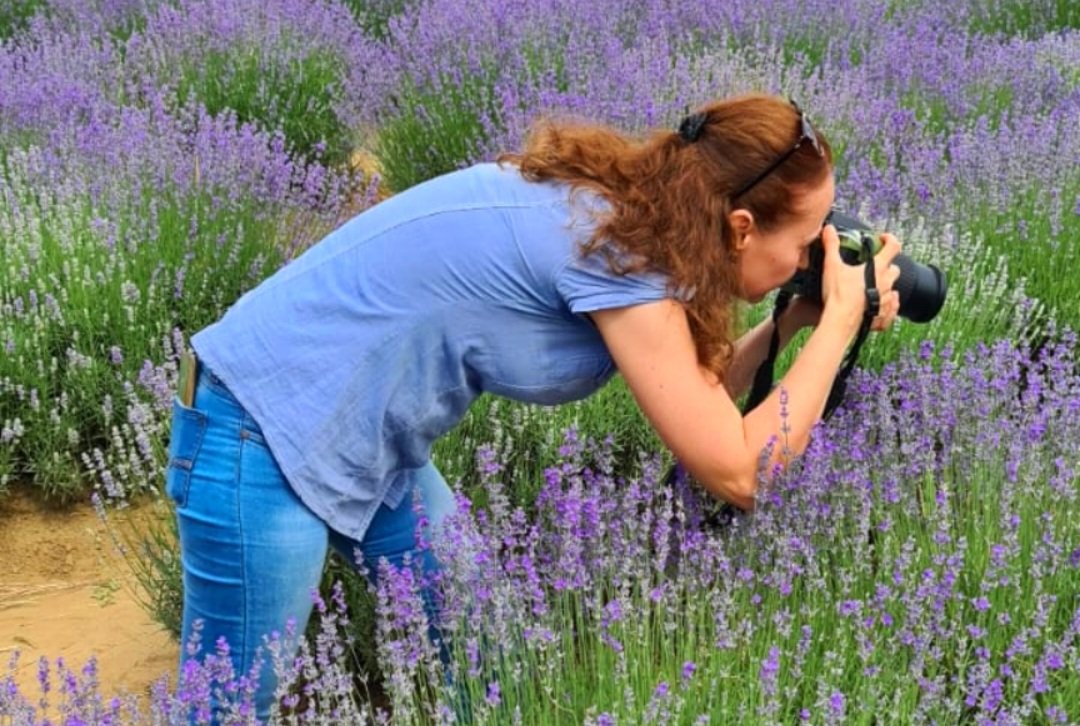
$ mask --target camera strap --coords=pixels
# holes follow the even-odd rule
[[[779,352],[780,343],[779,328],[780,318],[788,307],[794,295],[789,289],[781,288],[776,297],[772,314],[772,333],[767,357],[759,366],[755,374],[751,389],[743,413],[747,413],[758,405],[771,391],[773,384],[775,360]]]
[[[876,272],[873,262],[873,250],[870,242],[864,238],[862,243],[864,258],[871,261],[865,265],[866,308],[858,333],[839,370],[831,388],[822,418],[828,420],[843,398],[846,390],[847,380],[858,358],[859,352],[869,333],[872,322],[880,310],[880,293],[876,285]],[[772,389],[775,361],[779,351],[779,320],[795,295],[789,290],[782,287],[776,298],[772,315],[773,329],[767,357],[758,368],[743,413],[748,413],[762,401]],[[734,516],[734,507],[726,503],[715,512],[706,516],[706,522],[712,527],[721,526]],[[686,476],[686,471],[681,463],[676,462],[668,469],[663,482],[672,487],[680,477]]]
[[[866,305],[858,333],[835,379],[827,400],[823,418],[828,419],[843,399],[846,391],[847,380],[857,361],[861,348],[869,333],[873,320],[880,311],[880,293],[876,285],[876,271],[873,262],[873,249],[869,240],[864,236],[862,241],[864,259],[870,260],[864,265],[865,273],[865,283]]]
[[[855,339],[839,369],[828,397],[822,419],[829,419],[845,395],[847,380],[857,361],[861,348],[869,334],[872,322],[880,310],[880,293],[876,285],[876,271],[873,262],[873,248],[871,242],[864,237],[862,241],[864,259],[871,260],[864,265],[866,304],[862,321]],[[767,357],[757,368],[751,390],[743,409],[744,415],[760,404],[772,389],[775,363],[779,350],[779,319],[790,303],[794,294],[783,287],[777,295],[772,315],[773,328]]]

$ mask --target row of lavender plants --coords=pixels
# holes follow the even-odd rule
[[[873,341],[863,360],[872,371],[930,341],[948,352],[932,367],[948,370],[982,342],[1055,340],[1053,320],[1075,327],[1080,317],[1075,239],[1080,231],[1080,149],[1073,138],[1080,114],[1080,12],[1069,2],[876,3],[868,0],[674,3],[658,0],[599,2],[228,0],[16,0],[0,22],[0,168],[0,345],[0,488],[23,480],[55,500],[80,500],[92,486],[110,507],[157,493],[177,352],[190,334],[327,230],[391,192],[516,145],[538,112],[588,116],[634,131],[675,123],[686,108],[712,97],[749,90],[786,93],[807,107],[838,148],[839,203],[902,235],[908,254],[946,269],[952,286],[945,310],[928,327],[905,324]],[[791,722],[795,703],[823,723],[837,704],[855,722],[910,718],[1052,719],[1069,709],[1075,661],[1051,670],[1064,686],[1052,696],[1023,695],[1032,673],[1022,669],[994,701],[960,708],[958,679],[969,670],[958,628],[927,638],[926,648],[953,650],[924,673],[925,653],[854,679],[852,668],[866,641],[891,654],[897,632],[821,644],[773,689],[757,677],[799,652],[789,634],[763,651],[760,631],[783,610],[694,581],[695,568],[676,567],[663,556],[650,587],[630,587],[606,565],[572,584],[556,579],[534,583],[546,609],[512,622],[461,613],[462,672],[474,713],[493,723],[618,723],[756,720]],[[524,507],[512,517],[517,535],[561,542],[557,486],[547,477],[566,425],[615,441],[619,456],[598,453],[607,486],[644,492],[640,512],[675,506],[657,480],[656,462],[639,472],[637,454],[660,450],[623,387],[616,383],[587,403],[550,410],[485,400],[435,451],[440,465],[477,506],[491,506],[469,546],[485,564],[510,554],[486,541],[511,526],[498,507]],[[867,423],[864,434],[915,465],[876,485],[932,500],[942,490],[962,497],[949,516],[983,548],[989,525],[1026,501],[1005,463],[988,461],[980,470],[929,468],[905,433],[923,431],[939,392],[920,406],[881,393],[894,380],[848,394],[896,418],[886,435]],[[382,675],[395,712],[408,723],[440,720],[439,666],[417,651],[353,649],[368,666],[344,668],[330,698],[306,702],[316,720],[349,703],[375,717],[369,702],[352,699],[357,670]],[[777,560],[757,559],[757,527],[791,525],[809,515],[798,497],[718,533],[687,520],[670,535],[709,566],[744,558],[750,583],[765,581]],[[828,611],[852,592],[870,593],[879,578],[842,559],[864,550],[864,530],[820,531],[811,550],[822,578],[795,592]],[[154,546],[130,549],[146,588],[172,596],[149,599],[159,620],[173,626],[179,589],[167,516]],[[327,577],[341,576],[353,611],[380,643],[410,643],[392,609],[408,588],[374,597],[347,568],[333,568]],[[1076,428],[1065,428],[1056,454],[1032,441],[1034,502],[1048,502],[1045,487],[1069,490]],[[820,432],[842,450],[805,466],[841,489],[865,474],[866,449],[848,450],[843,427]],[[918,563],[941,553],[923,509],[903,511],[901,535]],[[506,561],[496,582],[478,585],[471,569],[446,584],[491,593],[513,585],[517,563]],[[1069,592],[1042,572],[1014,606],[1041,609],[1036,592]],[[598,523],[589,519],[576,546],[620,558],[622,542],[589,539]],[[10,691],[0,714],[32,723],[38,712]],[[69,703],[95,704],[92,672],[81,687],[68,677]],[[484,443],[495,450],[501,488],[474,459]],[[986,569],[986,549],[979,558],[952,563],[970,584]],[[746,621],[758,630],[727,648],[721,629]],[[976,627],[1026,638],[1008,622],[975,619]],[[1066,517],[1053,532],[1064,547],[1076,539]],[[1005,383],[988,419],[1009,415]],[[157,697],[170,714],[192,690]],[[1059,616],[1046,631],[1063,643],[1069,637]],[[544,624],[538,631],[506,631],[509,622]],[[930,361],[906,374],[933,380]],[[721,603],[729,620],[706,622]],[[822,624],[801,610],[800,627]],[[572,456],[566,475],[586,467]],[[326,614],[341,631],[344,613]],[[835,680],[835,704],[823,696]]]
[[[925,337],[966,347],[976,341],[1020,334],[1051,314],[1074,324],[1080,317],[1080,279],[1058,273],[1077,266],[1072,240],[1080,229],[1080,152],[1071,137],[1080,113],[1077,41],[1071,12],[1049,5],[1015,36],[976,35],[987,24],[986,8],[918,3],[892,8],[875,3],[700,3],[688,8],[658,0],[587,5],[553,0],[538,3],[452,2],[345,4],[304,0],[196,2],[54,0],[40,5],[0,52],[0,137],[3,141],[0,224],[5,243],[0,329],[5,355],[0,368],[0,489],[16,478],[31,479],[57,500],[82,496],[92,482],[106,479],[113,495],[153,488],[166,389],[174,370],[175,339],[191,333],[319,234],[371,202],[351,164],[360,148],[375,152],[386,187],[399,189],[518,144],[536,113],[583,114],[633,130],[676,122],[686,107],[711,97],[753,89],[789,93],[810,109],[839,147],[840,204],[902,234],[911,255],[945,267],[955,287],[939,323],[880,337],[866,359],[873,367]],[[607,420],[632,420],[625,395],[615,394],[585,415],[593,432]],[[465,34],[456,20],[472,18]],[[582,416],[574,409],[560,424]]]
[[[765,491],[753,516],[725,514],[683,477],[668,485],[661,458],[643,451],[633,475],[617,475],[612,441],[583,440],[569,429],[530,509],[512,505],[500,455],[494,448],[482,448],[476,463],[488,503],[479,509],[459,490],[459,514],[428,539],[447,569],[431,584],[410,568],[382,567],[376,593],[376,639],[386,699],[376,704],[353,667],[348,605],[340,584],[316,600],[319,632],[291,658],[283,655],[300,638],[294,625],[267,636],[263,664],[281,677],[273,723],[391,723],[428,724],[525,724],[964,723],[997,724],[1075,723],[1080,716],[1080,576],[1076,444],[1080,431],[1080,377],[1075,366],[1076,336],[1068,333],[1036,354],[1007,340],[970,350],[959,358],[928,343],[877,373],[858,373],[852,384],[860,395],[817,431],[812,447]],[[147,703],[130,696],[102,698],[93,662],[81,669],[39,663],[40,699],[19,692],[11,675],[0,686],[0,723],[37,725],[43,709],[53,707],[64,723],[184,723],[207,720],[212,696],[227,704],[222,723],[251,723],[251,675],[232,672],[226,643],[194,644],[177,688],[159,681]],[[419,587],[435,586],[443,605],[439,628],[453,646],[446,662],[431,639]]]

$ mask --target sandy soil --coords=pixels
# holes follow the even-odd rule
[[[53,662],[60,655],[68,666],[78,671],[92,654],[97,658],[101,694],[108,696],[122,692],[138,694],[143,704],[150,684],[175,670],[179,648],[139,605],[132,590],[132,577],[110,543],[105,527],[89,505],[58,512],[44,509],[18,493],[0,498],[0,674],[6,673],[11,653],[19,652],[18,682],[21,692],[36,701],[39,694],[36,677],[38,659],[44,655]],[[138,508],[122,516],[129,519],[140,515]]]

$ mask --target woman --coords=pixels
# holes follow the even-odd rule
[[[831,151],[796,106],[775,98],[753,95],[714,102],[684,120],[678,132],[657,131],[642,142],[597,125],[539,125],[522,152],[433,179],[364,211],[240,299],[221,320],[192,337],[199,369],[193,402],[176,401],[166,487],[177,508],[184,574],[184,643],[199,620],[203,644],[226,637],[238,672],[247,672],[263,637],[294,617],[303,629],[330,545],[351,558],[358,551],[371,572],[381,556],[398,565],[413,549],[417,515],[408,503],[415,494],[433,528],[453,509],[451,491],[429,458],[432,442],[456,424],[479,393],[489,392],[522,401],[555,404],[589,396],[618,370],[664,443],[711,494],[745,509],[753,506],[760,452],[782,427],[777,390],[744,418],[734,404],[768,349],[771,321],[732,341],[736,301],[759,301],[807,263],[807,246],[821,234],[827,253],[821,306],[797,298],[779,321],[783,342],[805,326],[816,328],[781,383],[787,392],[787,447],[800,454],[824,408],[834,374],[865,313],[864,270],[841,263],[834,229],[821,228],[834,199]],[[875,330],[895,320],[898,240],[890,235],[874,262],[882,300]],[[256,709],[265,718],[272,700],[273,683],[264,674]],[[429,550],[422,551],[424,567],[438,567]]]

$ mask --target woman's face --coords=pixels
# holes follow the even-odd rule
[[[835,184],[831,173],[825,182],[795,197],[793,215],[782,225],[764,233],[756,225],[751,214],[746,209],[738,209],[731,213],[730,220],[736,236],[735,245],[743,299],[752,303],[760,302],[767,294],[788,282],[798,269],[805,268],[809,261],[808,251],[810,245],[820,234],[835,197]]]

